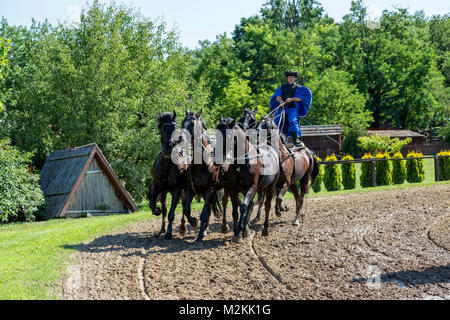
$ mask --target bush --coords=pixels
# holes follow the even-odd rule
[[[348,190],[349,189],[354,189],[356,185],[356,176],[355,172],[356,172],[354,163],[349,163],[345,164],[341,164],[342,178],[342,183],[344,187],[344,189]],[[346,155],[346,156],[341,159],[343,160],[354,160],[354,158],[350,155]]]
[[[392,182],[392,167],[390,161],[376,161],[375,163],[375,167],[376,171],[375,173],[376,185],[379,186],[390,185]],[[390,155],[386,152],[384,153],[378,153],[376,156],[377,159],[390,159]]]
[[[438,162],[439,166],[439,180],[441,181],[450,180],[450,157],[442,157],[444,158],[439,158]],[[445,150],[437,154],[437,156],[450,156],[450,151]]]
[[[338,164],[325,164],[324,177],[323,179],[325,187],[328,191],[336,191],[340,189],[342,184],[341,183],[340,174]],[[326,161],[337,161],[336,155],[332,154],[334,155],[329,156],[324,160]]]
[[[360,158],[363,156],[364,152],[360,146],[358,144],[358,138],[362,136],[367,136],[367,131],[364,130],[360,128],[348,128],[344,134],[344,138],[342,142],[342,153],[350,155],[354,158]]]
[[[407,181],[410,183],[418,183],[423,181],[424,179],[424,168],[423,159],[409,159],[411,160],[407,160],[407,165],[406,163],[407,171]],[[407,154],[407,158],[416,158],[424,156],[421,153],[411,152]]]
[[[321,186],[323,179],[323,169],[322,165],[319,165],[319,173],[313,185],[312,186],[313,191],[316,193],[321,191]],[[315,156],[317,160],[318,161],[322,161],[320,157]]]
[[[32,221],[35,219],[34,214],[45,201],[44,196],[38,184],[39,176],[30,172],[27,165],[31,162],[32,153],[20,153],[18,149],[9,145],[9,141],[0,140],[0,223],[16,221]]]
[[[407,177],[406,162],[405,160],[394,160],[396,161],[392,161],[393,166],[392,175],[392,182],[395,184],[403,184]],[[400,159],[404,156],[400,153],[402,152],[398,152],[391,158],[396,159]]]
[[[361,165],[361,169],[360,184],[362,188],[371,187],[372,185],[372,173],[371,162],[362,162]],[[365,159],[372,158],[374,157],[369,153],[366,153],[361,159]]]

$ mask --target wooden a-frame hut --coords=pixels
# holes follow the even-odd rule
[[[126,213],[138,210],[131,197],[122,184],[97,145],[93,143],[88,145],[71,149],[53,151],[46,160],[42,170],[39,183],[47,201],[47,218],[93,216]]]

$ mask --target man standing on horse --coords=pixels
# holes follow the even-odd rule
[[[279,127],[281,132],[286,136],[293,138],[293,142],[295,146],[300,148],[304,147],[303,142],[299,140],[301,133],[299,122],[299,117],[305,117],[309,110],[312,99],[311,91],[307,87],[298,85],[294,82],[299,74],[295,71],[286,71],[285,74],[288,83],[281,86],[276,90],[270,101],[270,109],[271,111],[281,105],[284,105],[277,110],[275,117],[275,124]]]

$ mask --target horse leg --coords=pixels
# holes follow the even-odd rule
[[[152,211],[153,215],[158,216],[161,214],[161,209],[156,206],[156,204],[158,196],[161,192],[161,188],[156,184],[152,184],[151,192],[150,193],[150,197],[149,206]]]
[[[187,196],[185,191],[182,191],[181,195],[182,201],[183,212],[181,220],[181,225],[180,223],[179,231],[180,235],[185,235],[187,231],[185,224],[186,219],[185,218],[187,215],[184,209],[185,207],[186,200]]]
[[[299,191],[297,183],[296,183],[292,185],[291,186],[290,188],[294,196],[296,203],[296,218],[294,222],[294,225],[298,226],[300,223],[300,219],[301,211],[303,204],[305,194],[302,186],[302,190],[300,195],[299,192]],[[304,220],[304,216],[303,215],[302,221]]]
[[[203,239],[206,235],[206,228],[207,228],[209,224],[210,210],[210,199],[211,193],[214,191],[210,190],[209,190],[205,193],[204,198],[204,204],[200,217],[200,229],[196,241],[201,242],[203,241]]]
[[[227,222],[226,213],[226,208],[228,201],[229,195],[227,191],[225,190],[224,189],[224,194],[222,200],[223,215],[221,231],[224,235],[225,234],[229,231],[229,229]]]
[[[286,181],[288,182],[284,183],[280,191],[278,192],[276,200],[275,211],[277,217],[279,217],[281,216],[282,206],[282,199],[286,193],[289,187],[290,183],[290,181]]]
[[[257,204],[258,206],[257,215],[253,221],[253,223],[255,223],[259,222],[262,208],[264,201],[264,194],[261,190],[259,193],[258,191],[258,197]]]
[[[166,200],[167,192],[162,192],[159,196],[159,200],[161,204],[162,208],[161,210],[162,216],[162,221],[161,228],[159,232],[155,234],[155,237],[158,237],[164,234],[165,234],[166,230],[165,225],[165,221],[167,213]]]
[[[175,215],[175,211],[181,194],[181,189],[175,189],[175,191],[171,192],[172,196],[171,208],[170,209],[168,216],[168,226],[167,231],[165,235],[165,239],[168,240],[172,239],[172,226],[174,219]]]
[[[268,231],[269,223],[269,218],[271,206],[272,199],[275,191],[273,185],[271,188],[270,186],[266,192],[265,209],[265,216],[264,227],[262,231],[262,235],[264,236],[268,236],[269,234],[269,229]]]
[[[256,194],[257,188],[254,184],[247,192],[245,196],[244,200],[240,205],[240,217],[237,229],[234,235],[233,240],[234,242],[241,243],[242,241],[242,237],[246,237],[248,234],[248,224],[250,217],[251,213],[249,209],[249,205],[252,209],[253,206],[250,206]],[[241,235],[241,231],[243,231],[242,233]]]
[[[192,227],[196,227],[198,224],[198,220],[194,217],[191,216],[191,205],[195,195],[194,191],[190,188],[187,188],[186,193],[186,198],[185,203],[183,207],[183,213],[186,217],[187,218],[189,223]]]
[[[233,225],[233,232],[236,233],[238,224],[239,214],[238,210],[240,203],[238,202],[240,202],[238,193],[231,193],[230,198],[231,196],[232,206]]]

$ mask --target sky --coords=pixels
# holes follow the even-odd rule
[[[257,14],[266,0],[135,0],[129,1],[117,0],[116,3],[124,3],[140,8],[143,15],[152,19],[161,18],[166,22],[169,28],[173,28],[179,32],[182,45],[191,49],[198,47],[198,41],[207,39],[213,42],[216,36],[225,32],[230,36],[236,24],[239,24],[241,18]],[[91,0],[0,0],[0,16],[5,16],[9,24],[30,26],[32,17],[39,21],[43,21],[47,18],[50,23],[65,22],[71,23],[79,21],[80,12]],[[375,20],[379,17],[384,9],[392,10],[397,7],[407,8],[412,13],[422,9],[428,17],[437,14],[445,14],[450,12],[450,1],[440,0],[365,0],[364,2],[368,8],[370,17]],[[341,21],[343,16],[349,12],[351,0],[319,0],[327,13],[337,21]]]

